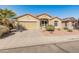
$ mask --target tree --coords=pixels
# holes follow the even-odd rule
[[[8,26],[9,24],[9,19],[13,18],[16,14],[16,13],[11,10],[5,9],[0,9],[0,20],[2,21],[3,25],[7,26],[6,25]]]

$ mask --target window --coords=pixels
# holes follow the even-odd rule
[[[54,24],[54,26],[58,26],[58,21],[55,21]]]

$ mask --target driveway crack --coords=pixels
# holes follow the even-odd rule
[[[71,53],[70,52],[62,48],[56,44],[54,44],[54,45],[63,51],[67,53]]]

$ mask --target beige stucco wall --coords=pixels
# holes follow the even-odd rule
[[[65,25],[65,22],[61,24],[63,30],[66,26]]]
[[[61,30],[62,26],[62,22],[61,19],[57,18],[55,18],[51,20],[50,23],[50,24],[54,26],[54,22],[57,21],[58,21],[58,26],[54,27],[56,28],[60,28]]]

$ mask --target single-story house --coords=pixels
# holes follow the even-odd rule
[[[63,19],[56,17],[51,16],[45,13],[43,14],[39,14],[41,15],[34,16],[30,14],[27,14],[19,16],[14,18],[16,21],[16,26],[18,24],[22,26],[26,29],[41,29],[42,27],[46,27],[47,25],[51,25],[55,26],[56,30],[57,28],[64,29],[62,28],[67,27],[71,28],[74,27],[72,28],[77,27],[75,25],[77,24],[77,20],[73,19],[71,19],[67,18]]]
[[[62,22],[64,24],[64,28],[70,28],[75,29],[78,23],[78,19],[77,21],[74,17],[70,17],[68,18],[64,18]]]

